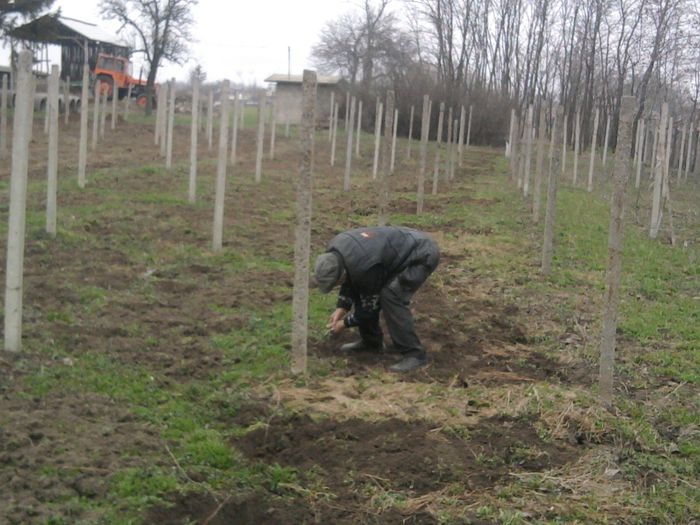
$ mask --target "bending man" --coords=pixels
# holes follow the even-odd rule
[[[326,252],[317,258],[315,270],[316,282],[321,292],[327,293],[342,282],[335,312],[331,315],[329,327],[333,334],[337,334],[348,328],[357,327],[361,337],[359,341],[341,346],[341,350],[346,352],[367,351],[380,352],[383,347],[383,336],[379,321],[379,312],[383,311],[385,321],[395,348],[403,355],[403,359],[389,369],[395,372],[404,372],[427,364],[426,352],[416,333],[413,319],[409,306],[412,296],[436,268],[439,261],[439,252],[436,242],[426,233],[403,227],[376,227],[351,230],[337,235],[329,244]]]

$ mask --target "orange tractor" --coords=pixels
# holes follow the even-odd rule
[[[94,73],[95,82],[100,81],[102,91],[107,93],[109,99],[113,97],[113,87],[117,87],[117,95],[120,100],[127,96],[131,86],[131,97],[136,99],[137,105],[141,107],[146,107],[146,81],[136,77],[131,76],[131,63],[127,58],[103,54],[99,54],[98,56]]]

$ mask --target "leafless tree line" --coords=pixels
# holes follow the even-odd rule
[[[581,112],[582,140],[591,143],[595,108],[599,108],[601,121],[611,120],[611,137],[616,137],[622,94],[633,94],[639,101],[635,121],[656,116],[663,101],[667,101],[678,118],[694,124],[698,116],[698,95],[700,91],[700,8],[695,0],[449,0],[365,0],[360,7],[327,24],[313,52],[317,67],[325,72],[341,72],[359,95],[370,100],[389,86],[395,90],[400,113],[405,116],[410,105],[417,105],[425,92],[455,107],[464,104],[474,104],[474,141],[485,143],[502,143],[507,132],[510,107],[521,113],[531,104],[561,104],[571,123],[576,112]],[[602,144],[603,125],[595,138]]]

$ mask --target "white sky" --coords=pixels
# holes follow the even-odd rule
[[[227,78],[231,81],[262,84],[264,79],[272,73],[287,73],[287,48],[291,46],[291,73],[300,74],[304,68],[311,68],[309,57],[311,48],[317,41],[320,31],[326,22],[352,9],[360,0],[200,0],[194,11],[195,26],[193,30],[194,40],[190,46],[191,60],[182,66],[166,64],[159,70],[158,81],[174,76],[179,80],[186,80],[190,69],[197,63],[201,64],[207,74],[207,81]],[[60,7],[63,15],[85,21],[100,24],[104,29],[116,32],[118,24],[101,20],[96,0],[57,0],[53,9]],[[8,62],[7,49],[0,51],[0,65]],[[60,53],[52,52],[51,59],[60,60]],[[134,75],[138,76],[139,66],[134,66]]]

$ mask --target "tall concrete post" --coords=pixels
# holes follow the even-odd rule
[[[330,164],[333,168],[335,164],[336,149],[339,113],[339,105],[337,102],[332,112],[331,131],[331,147]]]
[[[95,84],[94,95],[94,104],[92,128],[92,138],[91,149],[94,150],[96,149],[99,133],[100,116],[101,88],[101,81],[97,80]]]
[[[168,118],[169,94],[171,87],[169,82],[167,82],[162,85],[162,105],[160,123],[160,130],[159,134],[160,138],[160,153],[163,158],[166,158],[167,154],[167,140]]]
[[[470,144],[471,131],[472,123],[472,119],[473,107],[471,104],[469,107],[468,125],[467,127],[466,148],[469,148]]]
[[[116,124],[118,116],[117,109],[118,108],[117,103],[119,98],[118,93],[119,89],[116,83],[116,80],[113,79],[112,86],[112,98],[111,121],[111,130],[116,130]]]
[[[349,118],[350,102],[350,93],[348,90],[346,93],[345,111],[344,130],[347,133],[349,121],[348,123]]]
[[[461,169],[463,165],[463,155],[465,135],[466,114],[466,110],[463,104],[460,110],[459,128],[458,147],[458,165]],[[514,109],[511,113],[511,127],[509,137],[513,138],[512,137],[512,125],[513,123]],[[509,156],[508,154],[505,156]]]
[[[163,106],[163,84],[156,86],[156,105],[157,103],[155,119],[154,136],[154,144],[158,146],[161,142],[161,125],[160,123],[162,114]]]
[[[589,168],[587,190],[590,193],[593,189],[593,182],[595,166],[595,154],[599,121],[599,110],[597,107],[595,110],[593,132],[591,142],[591,151]]]
[[[385,226],[388,221],[388,213],[390,185],[390,147],[391,139],[394,127],[393,125],[394,109],[394,90],[388,90],[386,99],[385,122],[384,120],[385,133],[384,142],[382,146],[382,156],[381,163],[382,165],[379,210],[379,226]]]
[[[655,156],[656,160],[656,164],[654,167],[654,181],[652,201],[652,209],[650,225],[650,237],[655,238],[657,237],[661,222],[661,202],[663,182],[666,160],[667,149],[666,146],[666,129],[668,117],[668,103],[662,103],[661,116],[658,128],[657,138],[658,144],[658,150]]]
[[[415,106],[411,104],[409,119],[409,126],[408,141],[406,153],[406,157],[409,161],[411,157],[412,140],[413,132],[413,124],[414,120]]]
[[[70,86],[71,80],[69,76],[64,83],[64,125],[67,126],[69,122],[70,110]]]
[[[457,162],[456,159],[458,136],[458,119],[454,119],[452,129],[452,138],[450,146],[450,164],[449,179],[450,181],[454,180],[455,176],[455,170]]]
[[[446,161],[445,180],[449,181],[451,177],[452,164],[451,166],[452,158],[452,153],[451,149],[452,145],[453,121],[453,110],[451,106],[448,110],[447,125],[446,157]]]
[[[264,92],[259,95],[258,102],[258,109],[257,118],[258,116],[257,145],[256,163],[255,172],[255,182],[260,183],[262,179],[262,164],[264,145],[265,117],[264,119],[266,104],[266,96]]]
[[[357,113],[357,125],[356,130],[355,149],[355,153],[356,157],[360,158],[360,145],[362,124],[363,104],[362,98],[361,100],[360,98]]]
[[[314,71],[305,70],[303,74],[302,91],[302,114],[300,135],[301,141],[301,154],[299,176],[297,190],[297,223],[295,235],[295,271],[292,308],[293,314],[292,341],[292,373],[297,374],[306,373],[307,363],[309,275],[312,209],[312,195],[314,159],[315,107],[317,87],[316,75]]]
[[[46,232],[52,237],[56,237],[57,193],[58,146],[59,92],[60,82],[58,65],[52,65],[49,79],[47,109],[49,117],[49,131],[48,150],[47,173],[47,193],[46,216]]]
[[[8,79],[7,75],[3,75],[2,80],[2,90],[0,94],[0,159],[6,158],[7,154],[7,136],[8,130],[7,121],[8,89]]]
[[[567,155],[567,151],[568,123],[568,113],[565,112],[563,117],[562,132],[562,147],[561,170],[561,174],[565,176],[566,170]]]
[[[191,113],[191,127],[190,160],[189,185],[188,190],[188,199],[190,203],[194,203],[196,199],[197,166],[199,115],[199,100],[200,80],[194,77],[193,82]]]
[[[343,191],[349,191],[350,189],[353,146],[353,125],[355,117],[356,103],[355,97],[353,96],[350,103],[349,121],[346,128],[347,142],[346,147],[345,168],[343,186]]]
[[[329,143],[332,139],[334,122],[334,118],[336,113],[335,98],[335,91],[331,91],[330,98],[330,111],[329,115],[328,138]]]
[[[89,67],[86,63],[83,67],[83,71],[81,91],[80,110],[80,130],[79,151],[78,174],[78,186],[84,189],[86,182],[87,148],[88,134],[89,92]]]
[[[100,131],[99,129],[100,139],[103,139],[105,136],[105,132],[107,109],[107,103],[108,99],[107,94],[107,90],[103,87],[101,92],[100,113]]]
[[[127,121],[129,117],[130,113],[130,106],[132,94],[132,84],[129,84],[128,88],[127,89],[127,93],[125,103],[124,116],[124,120]]]
[[[397,128],[398,120],[398,109],[395,108],[393,118],[393,127],[391,147],[391,152],[390,173],[392,174],[394,173],[396,153]]]
[[[438,191],[438,181],[440,173],[441,151],[441,144],[442,140],[445,106],[444,102],[441,102],[439,108],[439,113],[437,135],[436,149],[434,167],[432,190],[432,194],[436,195]]]
[[[220,118],[219,139],[217,169],[215,196],[215,201],[212,248],[214,252],[222,251],[223,235],[224,207],[226,183],[227,159],[228,134],[229,84],[228,79],[223,81],[220,96]]]
[[[230,156],[230,162],[233,167],[237,160],[237,143],[238,137],[239,117],[239,113],[241,110],[241,106],[238,93],[236,93],[234,97],[233,108],[231,149]]]
[[[612,406],[614,357],[615,353],[617,324],[619,305],[619,293],[621,278],[621,268],[624,232],[624,208],[627,184],[630,168],[628,160],[630,155],[633,118],[636,104],[636,99],[630,95],[622,98],[617,145],[618,154],[615,155],[614,187],[611,208],[611,215],[608,245],[608,265],[606,283],[606,290],[604,295],[603,326],[601,333],[599,378],[599,392],[601,400],[607,406]]]
[[[32,55],[30,51],[24,50],[19,52],[16,74],[16,84],[13,126],[12,159],[10,178],[7,254],[6,259],[6,284],[4,308],[4,345],[6,351],[17,352],[21,351],[22,327],[23,275],[24,265],[26,201],[28,172],[30,131],[33,114],[32,71]]]
[[[525,163],[522,188],[524,197],[527,197],[529,193],[529,187],[532,155],[533,139],[533,119],[534,109],[532,103],[528,109],[525,131],[526,135],[526,141],[525,145],[526,149]]]
[[[639,140],[639,145],[637,155],[636,173],[635,182],[635,189],[640,187],[642,171],[643,170],[644,158],[643,154],[646,141],[645,120],[641,119],[638,126],[640,139]]]
[[[270,141],[270,146],[269,155],[271,160],[274,159],[275,153],[276,130],[277,126],[277,100],[273,98],[271,106]]]
[[[533,217],[533,221],[536,225],[539,221],[541,204],[541,189],[543,177],[545,145],[546,143],[546,112],[545,101],[542,101],[540,105],[538,133],[537,148],[536,162],[534,183],[533,192],[533,202],[532,207]]]
[[[545,223],[542,252],[541,274],[548,276],[551,272],[551,265],[553,254],[554,230],[556,215],[556,205],[559,170],[556,164],[560,158],[554,150],[552,152],[548,176],[547,199],[545,217]],[[552,142],[555,148],[559,145],[565,150],[565,139],[561,139],[564,132],[562,121],[566,120],[563,110],[560,106],[556,105],[553,109],[554,120],[552,126]]]
[[[379,162],[379,158],[381,135],[381,131],[383,111],[383,102],[379,102],[376,107],[377,107],[375,118],[375,139],[374,150],[373,169],[372,173],[373,179],[376,179],[378,171]]]
[[[510,145],[511,171],[511,182],[515,184],[517,181],[520,169],[519,164],[520,156],[519,158],[520,140],[520,124],[517,112],[513,109],[512,113],[513,121],[513,131]]]
[[[609,114],[607,117],[605,133],[603,153],[602,158],[602,163],[605,170],[606,163],[609,144],[609,138],[611,123],[611,118]],[[643,136],[642,139],[643,141]]]
[[[421,119],[421,138],[419,154],[419,170],[418,177],[417,200],[417,214],[421,214],[423,210],[425,190],[425,179],[427,163],[427,145],[429,136],[430,124],[430,100],[428,95],[424,95]]]
[[[173,145],[174,141],[174,127],[175,111],[176,89],[176,81],[174,77],[170,80],[169,95],[169,103],[167,136],[166,165],[166,169],[170,170],[172,167]]]
[[[686,140],[687,128],[687,124],[684,124],[682,131],[680,142],[678,159],[677,176],[677,183],[680,184],[682,177],[685,144]]]
[[[693,127],[691,121],[688,131],[688,137],[686,150],[687,150],[686,156],[686,160],[684,174],[684,180],[687,180],[688,176],[688,173],[690,169],[692,148],[693,144]]]
[[[210,152],[213,147],[213,131],[214,109],[214,96],[213,89],[210,89],[208,96],[207,126],[207,132],[208,148]]]

